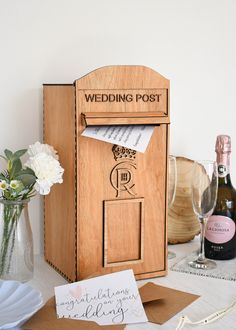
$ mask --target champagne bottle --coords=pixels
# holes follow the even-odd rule
[[[205,233],[205,256],[210,259],[222,260],[231,259],[236,256],[236,236],[235,232],[236,226],[236,191],[231,183],[230,172],[230,164],[231,140],[229,136],[225,135],[219,135],[217,137],[215,150],[217,155],[217,159],[219,182],[217,200],[215,208],[207,223]]]

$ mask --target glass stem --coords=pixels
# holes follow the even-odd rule
[[[200,224],[200,248],[198,256],[198,260],[199,262],[203,262],[205,259],[204,241],[205,233],[205,227],[206,221],[207,219],[203,217],[201,217],[199,218]]]

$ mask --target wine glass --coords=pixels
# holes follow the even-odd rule
[[[217,166],[216,162],[212,161],[195,161],[193,165],[192,182],[191,186],[192,194],[192,201],[193,209],[199,220],[201,229],[200,234],[200,248],[197,259],[189,262],[189,266],[199,269],[213,269],[216,267],[216,263],[213,261],[205,258],[204,246],[204,242],[205,226],[210,215],[212,215],[216,203],[218,187],[218,177]]]
[[[172,205],[175,198],[176,189],[177,177],[177,172],[176,159],[175,157],[170,155],[169,157],[168,176],[168,209],[170,209],[171,205]],[[171,259],[175,257],[176,255],[174,252],[170,251],[168,251],[168,259]]]

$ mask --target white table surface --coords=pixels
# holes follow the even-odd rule
[[[202,296],[163,325],[159,325],[151,323],[130,325],[126,326],[126,330],[153,330],[157,329],[166,330],[174,330],[178,323],[180,316],[186,315],[193,321],[199,320],[231,304],[236,298],[236,281],[231,281],[211,278],[171,271],[169,271],[168,275],[164,277],[155,278],[147,280],[141,280],[137,282],[139,287],[149,281],[161,285],[195,294]],[[62,277],[51,267],[45,262],[43,256],[35,256],[35,271],[34,278],[28,283],[41,291],[45,302],[54,295],[54,287],[60,285],[66,284],[68,282]],[[236,309],[235,309],[221,319],[212,324],[197,326],[186,325],[183,329],[230,330],[236,329]],[[198,238],[193,241],[185,244],[173,245],[169,246],[169,250],[173,251],[177,254],[176,258],[169,260],[169,267],[180,259],[198,248]],[[236,260],[235,262],[235,273],[236,271]]]

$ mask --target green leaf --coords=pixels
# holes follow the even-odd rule
[[[35,183],[36,179],[34,175],[28,174],[20,174],[22,175],[17,175],[19,176],[15,177],[16,180],[20,180],[23,184],[25,186],[29,186]]]
[[[14,160],[19,158],[24,155],[27,151],[27,149],[22,149],[17,151],[13,154],[13,158]]]
[[[11,151],[7,149],[5,149],[4,152],[6,156],[7,159],[10,160],[13,158],[13,154],[12,151]]]
[[[19,173],[19,175],[24,174],[30,174],[35,176],[35,174],[33,170],[31,168],[27,167],[26,168],[21,170]]]
[[[10,173],[10,178],[12,179],[20,172],[22,168],[22,164],[20,160],[21,159],[17,159],[13,161],[11,169],[9,175]]]

